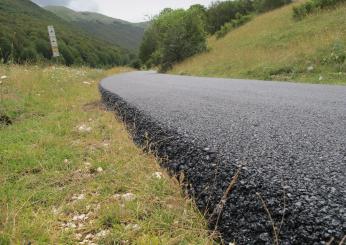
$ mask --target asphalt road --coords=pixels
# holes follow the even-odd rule
[[[220,230],[225,241],[230,242],[236,241],[240,244],[272,244],[275,239],[273,224],[277,229],[276,233],[281,244],[323,244],[334,237],[336,242],[341,240],[346,232],[346,87],[261,81],[203,78],[157,74],[153,72],[132,72],[108,78],[100,82],[102,88],[115,94],[132,106],[155,121],[189,140],[190,144],[194,144],[215,155],[208,161],[208,157],[201,162],[196,161],[172,163],[178,171],[184,171],[191,186],[190,192],[196,199],[197,205],[202,209],[209,209],[210,216],[220,200],[237,170],[242,166],[240,176],[234,188],[229,194],[219,220],[210,221]],[[272,220],[270,218],[265,206],[271,214]],[[183,151],[179,154],[190,154]]]

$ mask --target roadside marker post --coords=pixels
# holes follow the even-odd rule
[[[53,26],[48,26],[48,32],[50,40],[52,51],[53,57],[59,57],[60,55],[58,47],[58,44],[54,28]]]

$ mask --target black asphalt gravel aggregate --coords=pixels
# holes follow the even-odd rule
[[[104,103],[111,109],[116,110],[118,114],[128,125],[137,143],[152,148],[163,160],[162,164],[174,175],[183,176],[187,193],[195,199],[198,206],[207,216],[212,230],[216,225],[226,243],[237,241],[237,244],[272,244],[279,240],[280,244],[325,244],[333,238],[337,245],[346,234],[346,86],[313,85],[292,83],[191,77],[158,74],[153,72],[133,72],[110,77],[101,82],[100,89]],[[235,183],[229,192],[225,194],[233,178]],[[241,173],[235,178],[238,169]]]

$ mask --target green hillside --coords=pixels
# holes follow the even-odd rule
[[[47,6],[46,9],[52,12],[61,18],[71,23],[75,26],[94,36],[104,40],[105,41],[118,45],[129,50],[136,50],[139,46],[143,36],[146,24],[145,22],[136,24],[117,19],[112,18],[101,14],[89,12],[77,12],[65,7],[57,6]]]
[[[89,35],[88,34],[73,27],[68,23],[50,12],[45,10],[28,0],[0,0],[0,61],[7,63],[17,63],[36,62],[52,60],[51,50],[48,37],[47,28],[48,25],[54,25],[56,32],[59,46],[62,57],[56,61],[68,65],[88,65],[93,67],[112,66],[127,63],[129,59],[129,54],[119,47],[105,42]]]
[[[306,1],[298,1],[298,2],[256,17],[247,24],[232,31],[223,38],[218,40],[213,37],[209,38],[209,51],[190,58],[175,66],[171,72],[177,74],[219,77],[263,79],[270,80],[285,80],[302,82],[321,83],[346,84],[346,4],[342,3],[334,7],[321,10],[307,16],[301,20],[293,19],[293,7]]]

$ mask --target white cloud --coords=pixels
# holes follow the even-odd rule
[[[41,5],[59,5],[66,6],[78,11],[90,11],[97,12],[116,18],[130,21],[135,22],[145,21],[147,16],[153,16],[159,13],[163,9],[167,7],[174,8],[187,8],[194,4],[202,4],[208,6],[214,0],[86,0],[32,0]]]

